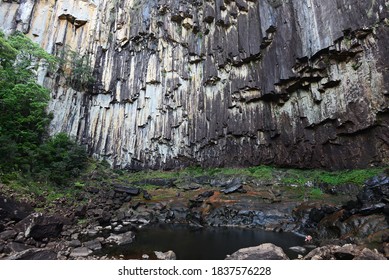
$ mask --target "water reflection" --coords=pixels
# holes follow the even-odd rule
[[[153,257],[153,251],[165,251],[172,250],[177,254],[177,259],[186,260],[216,260],[224,259],[226,255],[234,252],[241,248],[247,247],[256,246],[262,243],[272,243],[283,248],[286,254],[291,258],[297,258],[297,253],[287,249],[292,246],[304,246],[304,238],[292,233],[280,233],[265,231],[258,229],[230,228],[206,228],[198,230],[194,230],[184,225],[159,225],[139,230],[136,234],[136,240],[131,244],[123,246],[106,249],[103,253],[116,256],[123,255],[126,259],[133,258],[141,258],[142,254],[147,254]]]

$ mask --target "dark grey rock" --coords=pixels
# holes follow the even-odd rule
[[[7,259],[10,260],[56,260],[57,258],[57,253],[53,252],[52,250],[31,248],[24,251],[19,252],[8,257]]]
[[[84,244],[83,245],[88,248],[92,250],[92,251],[101,250],[102,248],[102,243],[101,245],[100,241],[96,240],[92,240],[90,241],[84,242]]]
[[[26,238],[31,237],[37,240],[41,240],[45,238],[55,237],[59,236],[62,230],[64,223],[64,218],[54,215],[50,216],[48,215],[44,215],[40,213],[33,213],[18,223],[15,228],[19,230],[24,231]]]
[[[1,194],[0,195],[0,221],[3,221],[7,219],[17,221],[19,221],[23,219],[33,212],[33,207],[26,203],[19,202],[11,198],[7,198],[7,197]]]
[[[5,230],[7,231],[0,232],[0,239],[5,240],[14,239],[17,235],[18,233],[14,230]]]
[[[225,194],[229,194],[235,192],[242,192],[242,186],[243,188],[242,181],[238,178],[236,178],[230,182],[227,184],[226,184],[224,189],[220,190],[220,192],[223,192]]]
[[[77,239],[75,239],[70,241],[69,240],[68,246],[71,247],[75,247],[73,248],[77,247],[80,247],[81,245],[81,241]]]
[[[143,198],[147,200],[151,200],[152,197],[150,193],[149,193],[145,190],[143,190]]]
[[[136,187],[132,187],[120,185],[114,185],[114,188],[115,192],[123,193],[127,193],[125,194],[136,196],[140,194],[140,189]]]
[[[19,252],[24,251],[28,249],[32,248],[32,246],[27,245],[23,243],[15,242],[9,242],[5,248],[11,252]]]
[[[76,217],[83,218],[85,217],[87,212],[87,208],[86,205],[80,205],[76,207],[75,212],[76,213],[74,213]]]

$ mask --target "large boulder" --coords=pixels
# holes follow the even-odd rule
[[[370,206],[379,204],[383,202],[387,204],[389,203],[389,177],[385,175],[382,175],[371,178],[370,180],[366,181],[363,190],[359,193],[357,197],[359,202],[363,205],[362,208]]]
[[[89,256],[93,251],[90,249],[86,247],[78,247],[71,250],[70,257],[75,258],[81,258]]]
[[[154,252],[157,258],[157,259],[162,260],[176,260],[176,254],[172,251],[170,250],[166,252],[154,251]]]
[[[303,258],[306,260],[365,260],[386,260],[386,258],[375,250],[374,251],[367,248],[362,248],[356,245],[352,244],[346,244],[342,246],[330,245],[319,247],[314,249]]]
[[[287,260],[289,259],[281,248],[271,243],[265,243],[258,246],[245,248],[240,249],[232,254],[225,259],[227,260]]]
[[[41,213],[33,213],[18,223],[15,227],[18,230],[24,232],[25,238],[31,237],[37,240],[41,240],[47,238],[58,237],[62,230],[63,226],[65,222],[63,218],[59,216],[55,215],[45,215]]]
[[[19,202],[11,198],[8,198],[2,195],[0,195],[0,221],[9,220],[19,221],[23,219],[33,212],[33,208],[28,204],[27,203]]]
[[[113,243],[117,245],[124,245],[132,243],[135,237],[135,235],[133,232],[129,231],[122,234],[111,234],[106,240],[107,243]]]

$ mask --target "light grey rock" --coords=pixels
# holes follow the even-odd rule
[[[74,258],[85,257],[89,256],[93,251],[86,247],[78,247],[73,249],[70,254],[70,257]]]
[[[294,247],[290,247],[289,249],[295,252],[300,254],[304,254],[306,252],[306,248],[305,248],[301,246],[292,246]]]
[[[240,249],[229,256],[225,260],[287,260],[289,259],[281,248],[271,243],[265,243],[258,246],[245,248]]]
[[[135,234],[132,232],[131,231],[121,234],[112,234],[105,240],[107,244],[108,243],[113,243],[117,245],[123,245],[132,243],[135,237]]]
[[[166,252],[154,251],[154,252],[157,258],[157,259],[162,260],[176,260],[176,254],[172,251],[170,250]]]

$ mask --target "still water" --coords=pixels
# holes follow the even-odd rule
[[[289,258],[296,258],[298,254],[287,248],[294,246],[304,246],[304,238],[295,234],[282,232],[282,233],[271,232],[258,229],[232,228],[204,228],[195,230],[183,225],[159,225],[143,229],[137,231],[135,241],[129,245],[106,248],[102,253],[114,256],[123,255],[125,259],[137,258],[141,258],[142,254],[148,254],[152,259],[154,255],[153,251],[164,251],[173,250],[179,260],[224,260],[227,254],[231,254],[241,248],[260,245],[262,243],[272,243],[282,248]]]

